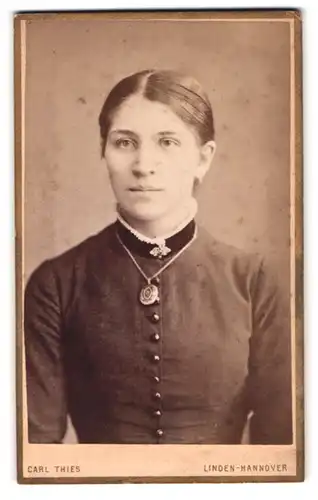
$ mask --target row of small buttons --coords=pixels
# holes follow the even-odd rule
[[[162,409],[159,407],[161,403],[162,397],[161,392],[157,391],[153,393],[154,399],[158,404],[157,408],[153,411],[153,415],[157,420],[158,425],[162,414]],[[148,318],[153,325],[160,323],[160,316],[157,312],[153,312]],[[161,338],[158,332],[153,332],[150,336],[150,341],[154,343],[159,344],[160,338]],[[159,354],[154,354],[150,357],[152,362],[157,365],[161,362],[161,358]],[[157,438],[162,438],[164,433],[162,429],[158,426],[155,432]],[[160,383],[160,378],[158,375],[154,375],[153,378],[154,383],[157,385]],[[152,281],[158,286],[160,282],[160,279],[157,277]],[[158,297],[155,305],[159,305],[161,299]]]

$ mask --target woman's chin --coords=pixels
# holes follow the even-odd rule
[[[167,215],[167,211],[161,209],[161,210],[156,207],[144,206],[145,207],[140,207],[132,209],[130,208],[129,210],[125,209],[123,211],[123,215],[130,219],[142,222],[149,222],[149,223],[158,221],[162,219]]]
[[[129,214],[132,220],[133,219],[137,221],[150,223],[160,221],[164,216],[164,214],[160,213],[142,212],[143,213],[138,212],[138,213]]]

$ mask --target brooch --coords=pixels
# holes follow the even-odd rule
[[[165,245],[165,242],[164,244],[157,246],[154,247],[150,252],[151,255],[160,259],[165,256],[169,254],[171,251],[171,249]]]

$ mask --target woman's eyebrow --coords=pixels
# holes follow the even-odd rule
[[[110,134],[114,134],[112,133],[118,134],[129,135],[127,136],[137,137],[137,134],[131,130],[127,129],[114,129],[110,131]]]
[[[166,130],[168,131],[160,131],[158,134],[158,135],[163,136],[179,135],[176,133],[178,132],[172,131]]]

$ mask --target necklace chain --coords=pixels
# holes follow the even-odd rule
[[[123,247],[129,256],[136,267],[147,282],[149,284],[151,284],[151,281],[158,276],[174,262],[191,244],[193,242],[197,235],[197,230],[195,227],[195,231],[190,241],[178,252],[164,265],[155,273],[150,277],[146,275],[142,268],[140,266],[135,258],[130,251],[123,242],[120,237],[118,233],[116,233],[118,239],[120,243]]]

